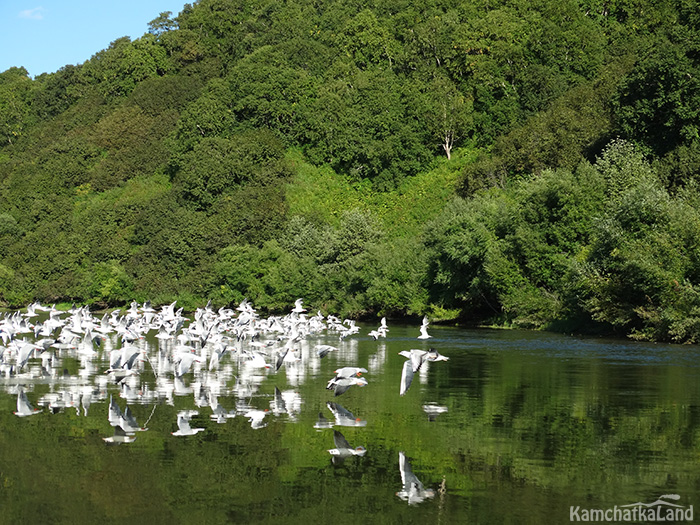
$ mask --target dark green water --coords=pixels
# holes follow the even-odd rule
[[[677,505],[698,507],[700,489],[700,353],[695,346],[674,346],[575,338],[539,333],[431,327],[429,343],[417,340],[418,326],[391,326],[388,337],[377,342],[366,336],[370,326],[339,344],[337,336],[310,336],[302,345],[303,361],[282,367],[279,372],[262,369],[248,375],[246,366],[226,356],[218,373],[189,372],[178,385],[171,374],[153,375],[158,366],[145,361],[141,373],[120,386],[108,378],[102,352],[90,360],[66,352],[52,377],[39,377],[40,359],[32,359],[25,375],[0,377],[0,523],[331,523],[569,523],[571,507],[603,508],[656,500],[661,495],[678,494]],[[320,413],[331,422],[335,422],[326,402],[338,402],[358,419],[354,426],[334,426],[352,446],[365,446],[366,455],[332,462],[333,430],[315,428]],[[434,362],[417,374],[406,396],[398,396],[403,359],[398,351],[431,346],[450,358],[448,362]],[[102,439],[114,433],[107,416],[110,395],[124,411],[127,404],[146,431],[137,432],[135,442],[113,446]],[[367,367],[367,387],[354,387],[336,399],[325,387],[336,368],[349,365]],[[403,490],[399,456],[402,451],[431,497],[411,506],[396,494]],[[184,410],[198,410],[190,425],[206,429],[195,435],[177,438],[177,413]],[[15,416],[18,383],[41,413],[23,418]],[[216,422],[206,395],[218,393],[218,402],[237,416]],[[313,355],[313,348],[320,343],[339,345],[340,350],[321,360]],[[261,428],[253,428],[244,413],[253,408],[267,411]],[[48,408],[60,393],[69,406]],[[274,402],[276,387],[284,397],[286,410]],[[81,406],[79,393],[90,393],[89,407]],[[430,416],[423,407],[440,408]]]

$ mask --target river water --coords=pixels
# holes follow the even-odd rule
[[[341,339],[336,331],[325,330],[302,337],[294,344],[295,355],[275,370],[273,351],[285,343],[272,333],[258,339],[271,345],[263,348],[234,338],[217,366],[208,369],[215,343],[190,343],[199,358],[180,378],[172,361],[178,341],[157,339],[152,329],[143,338],[124,343],[118,333],[107,333],[99,346],[71,345],[33,354],[21,369],[4,367],[0,375],[0,522],[5,523],[382,523],[564,523],[584,519],[589,509],[617,509],[620,518],[627,505],[658,502],[652,508],[695,512],[700,492],[700,353],[696,346],[659,345],[528,332],[430,326],[431,339],[418,340],[419,326],[389,323],[388,336],[375,340],[366,334],[376,326],[362,325],[358,333]],[[423,363],[403,397],[399,393],[406,350],[433,348],[450,360]],[[325,387],[336,369],[346,366],[364,367],[367,386],[353,386],[339,396]],[[113,349],[138,347],[133,374],[122,378],[108,372]],[[128,432],[125,444],[110,443],[119,413],[131,414],[141,429]],[[336,432],[364,453],[343,458],[334,456]],[[201,431],[185,436],[178,434],[178,414]],[[18,417],[18,399],[24,395],[36,414]],[[261,349],[267,369],[243,354]],[[315,348],[324,343],[338,348],[320,359]],[[20,334],[14,338],[34,341],[33,334]]]

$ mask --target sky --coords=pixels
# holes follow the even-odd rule
[[[78,65],[88,60],[96,53],[109,47],[110,43],[123,36],[129,36],[133,41],[147,32],[149,22],[158,17],[161,12],[170,11],[176,17],[186,3],[194,4],[194,0],[120,0],[116,1],[74,0],[0,0],[0,73],[12,67],[25,67],[32,78],[45,72],[52,73],[67,65]]]

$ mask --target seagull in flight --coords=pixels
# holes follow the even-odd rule
[[[317,345],[316,347],[316,351],[319,358],[322,358],[328,355],[331,352],[336,351],[339,349],[337,347],[330,345],[323,344],[321,345]]]
[[[402,351],[398,354],[407,358],[403,365],[400,386],[400,395],[404,396],[411,384],[413,379],[413,375],[417,372],[426,361],[446,361],[450,359],[433,348],[430,348],[427,352],[419,349],[412,349],[408,351]]]
[[[302,313],[307,311],[303,306],[303,300],[300,298],[295,301],[295,305],[293,309],[292,310],[293,313]]]
[[[421,339],[427,339],[432,338],[432,336],[428,334],[427,330],[429,325],[428,317],[424,316],[421,327],[420,328],[420,335],[416,338]]]
[[[341,378],[335,377],[329,381],[327,388],[329,390],[334,390],[334,395],[338,396],[344,393],[352,386],[365,386],[368,384],[367,380],[361,377]]]
[[[333,390],[336,397],[346,392],[350,387],[355,385],[360,386],[365,386],[369,383],[362,377],[360,377],[362,373],[366,373],[368,371],[364,368],[358,367],[344,367],[333,371],[337,375],[329,381],[326,388],[329,390]]]

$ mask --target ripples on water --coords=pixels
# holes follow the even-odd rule
[[[364,456],[363,435],[337,429],[362,429],[368,422],[341,404],[345,398],[354,399],[352,394],[335,395],[325,388],[337,368],[357,365],[359,329],[353,321],[296,312],[281,317],[261,318],[247,302],[236,310],[198,309],[189,320],[172,304],[159,311],[135,304],[124,314],[117,311],[97,316],[84,307],[61,311],[34,305],[26,312],[6,316],[0,328],[4,341],[0,369],[0,386],[6,394],[16,397],[16,416],[37,421],[42,417],[101,419],[100,429],[113,428],[99,436],[110,445],[138,446],[145,436],[160,433],[161,437],[188,439],[212,429],[212,425],[229,426],[233,420],[246,422],[250,430],[264,432],[269,425],[303,424],[317,432],[327,431],[322,453],[331,458],[334,466],[344,466],[345,461]],[[425,487],[412,470],[410,461],[402,451],[394,456],[396,480],[395,497],[412,505],[435,497],[435,490]],[[388,354],[384,343],[380,341],[366,360],[366,374],[351,374],[339,381],[381,382]],[[430,402],[425,407],[425,417],[434,420],[447,408]],[[228,448],[233,454],[250,453],[249,443]],[[416,383],[426,383],[428,364],[417,373]],[[330,344],[327,357],[320,357],[317,348]],[[229,438],[226,434],[208,432],[208,439]],[[171,424],[163,424],[161,412],[170,414]],[[160,459],[165,465],[174,458],[165,452]],[[391,390],[398,395],[398,379]],[[368,387],[350,386],[350,391]],[[307,404],[315,408],[305,411]]]
[[[419,326],[389,325],[387,335],[374,340],[368,333],[377,328],[305,312],[264,319],[246,304],[235,310],[201,308],[186,320],[173,303],[156,311],[143,304],[97,316],[84,308],[7,315],[0,327],[4,338],[0,377],[5,411],[0,469],[9,502],[14,502],[14,522],[33,521],[26,513],[41,498],[21,486],[43,480],[53,487],[58,477],[79,491],[94,483],[108,491],[126,491],[135,502],[130,510],[93,495],[82,510],[105,520],[150,516],[150,522],[249,522],[272,523],[328,519],[340,523],[359,516],[384,522],[545,522],[554,514],[568,520],[568,502],[626,503],[663,491],[686,489],[700,480],[686,464],[697,455],[700,432],[698,353],[696,348],[577,338],[540,333],[432,327],[432,339],[418,340]],[[415,373],[408,393],[399,395],[404,359],[398,352],[432,347],[450,358],[447,362],[426,362]],[[367,386],[352,386],[340,397],[325,389],[335,370],[346,365],[364,367]],[[38,454],[43,459],[34,479],[20,477],[15,455],[26,465]],[[133,487],[118,481],[124,461],[134,473]],[[78,498],[68,487],[58,507]],[[320,344],[336,347],[322,359],[316,351]],[[141,497],[155,485],[160,497]],[[108,472],[106,478],[94,473],[96,463]]]

